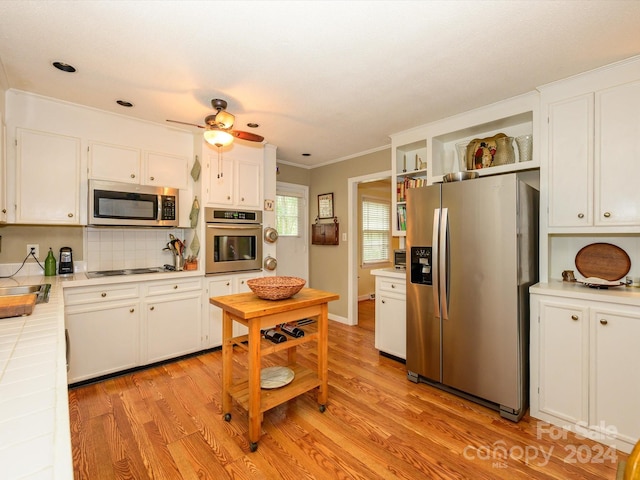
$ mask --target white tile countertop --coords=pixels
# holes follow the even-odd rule
[[[41,274],[0,278],[0,286],[32,285],[50,283],[51,287],[48,303],[36,304],[32,315],[0,319],[0,480],[31,479],[73,480],[73,470],[70,431],[67,376],[63,288],[117,283],[203,276],[201,271],[181,271],[107,277],[90,280],[82,271],[71,275],[47,277]]]
[[[0,286],[10,286],[48,283],[52,285],[48,303],[36,304],[32,315],[0,319],[0,478],[8,479],[73,479],[68,404],[63,296],[61,284],[65,279],[61,277],[45,277],[41,275],[0,279]]]

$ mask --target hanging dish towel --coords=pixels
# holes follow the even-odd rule
[[[199,202],[196,195],[195,197],[192,206],[192,208],[189,216],[191,224],[191,228],[195,228],[197,226],[200,208]]]

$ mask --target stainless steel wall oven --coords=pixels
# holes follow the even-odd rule
[[[262,211],[245,211],[205,208],[206,233],[205,244],[205,266],[206,274],[215,274],[256,270],[261,270],[262,264]]]

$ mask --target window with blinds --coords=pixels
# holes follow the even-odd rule
[[[282,195],[278,194],[276,197],[276,226],[279,236],[299,236],[300,210],[301,198],[297,196]]]
[[[390,203],[383,200],[364,197],[362,203],[362,210],[361,214],[362,222],[362,245],[361,252],[363,264],[386,262],[390,261],[390,243],[391,239],[390,220]]]

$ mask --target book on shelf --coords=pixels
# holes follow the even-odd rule
[[[426,178],[419,178],[405,177],[402,182],[397,182],[397,202],[406,202],[406,190],[410,188],[417,188],[422,187],[427,185],[427,181]]]
[[[397,226],[399,231],[406,231],[406,205],[402,204],[397,206]]]

